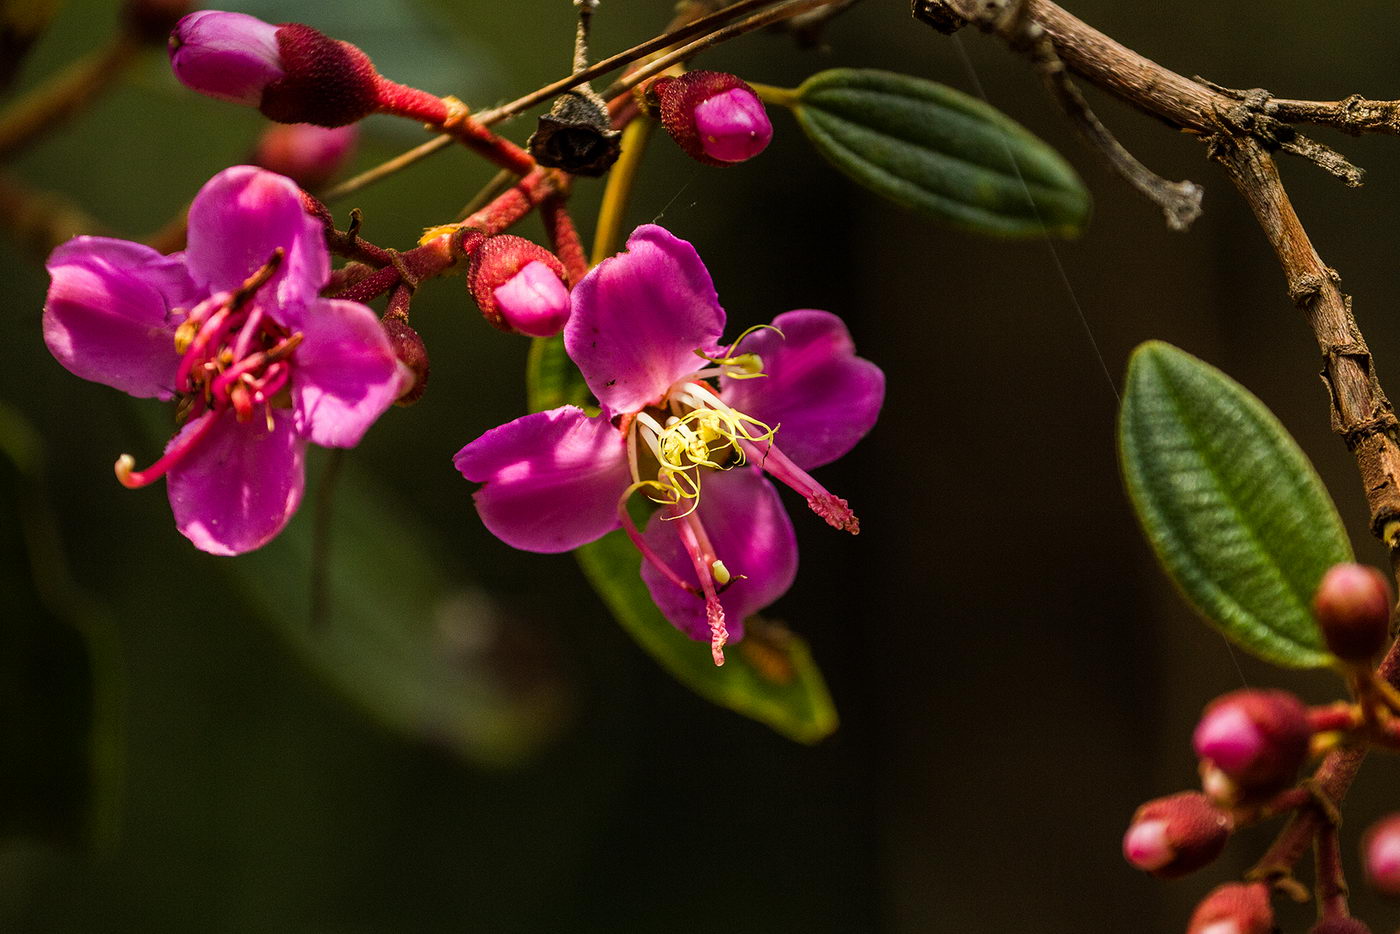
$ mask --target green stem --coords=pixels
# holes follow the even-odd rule
[[[789,89],[748,81],[749,86],[755,91],[763,102],[782,106],[791,109],[796,109],[800,102],[800,97],[798,89]]]
[[[110,88],[136,58],[142,47],[135,40],[125,36],[120,36],[103,47],[72,63],[64,70],[17,100],[0,115],[0,160],[9,159],[94,101],[102,91]]]
[[[631,121],[624,131],[621,144],[622,150],[620,158],[610,171],[603,196],[595,234],[591,263],[595,265],[618,251],[621,246],[626,210],[643,156],[654,125],[652,120],[640,117]]]

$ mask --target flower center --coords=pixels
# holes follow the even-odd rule
[[[235,291],[215,293],[194,307],[174,333],[175,350],[182,355],[175,377],[175,389],[180,395],[176,416],[185,426],[161,458],[145,471],[134,471],[135,459],[123,454],[114,467],[119,481],[130,488],[144,486],[159,478],[190,453],[212,428],[218,416],[230,409],[240,422],[248,422],[260,409],[271,432],[274,406],[287,406],[286,391],[290,380],[291,356],[303,337],[272,320],[254,299],[279,268],[284,254],[279,248],[270,259]]]

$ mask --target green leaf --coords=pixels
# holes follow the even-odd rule
[[[876,193],[933,218],[973,232],[1009,237],[1074,236],[1085,227],[1092,199],[1072,168],[1047,144],[991,106],[941,84],[878,70],[835,69],[815,74],[794,91],[764,95],[792,107],[799,122],[818,151],[837,168]]]
[[[587,576],[623,628],[668,672],[696,693],[714,703],[764,723],[785,736],[803,743],[815,743],[834,731],[839,720],[824,681],[804,641],[782,628],[755,617],[747,620],[745,639],[726,648],[726,665],[717,668],[712,661],[708,643],[694,641],[671,625],[655,606],[639,573],[639,555],[623,532],[617,531],[577,550],[576,555]]]
[[[274,542],[254,552],[220,562],[232,575],[250,602],[314,672],[390,729],[442,746],[479,765],[508,766],[523,760],[554,734],[561,722],[560,691],[549,679],[521,680],[503,666],[499,646],[509,627],[517,625],[481,591],[460,584],[442,568],[442,557],[450,551],[437,543],[404,512],[394,508],[387,493],[354,473],[336,482],[326,555],[317,553],[314,531],[317,518],[309,507]]]
[[[1120,456],[1126,485],[1141,523],[1163,566],[1197,609],[1229,638],[1263,659],[1285,666],[1304,668],[1326,666],[1331,660],[1309,606],[1322,575],[1333,564],[1351,560],[1352,552],[1336,508],[1308,460],[1279,422],[1257,398],[1217,369],[1168,344],[1151,341],[1139,347],[1131,358],[1119,425]]]
[[[622,531],[617,531],[574,552],[591,583],[621,625],[646,652],[679,681],[705,699],[763,723],[798,742],[814,743],[831,734],[839,722],[825,682],[804,641],[781,627],[756,617],[747,620],[745,639],[726,648],[726,665],[715,667],[707,643],[694,641],[670,624],[656,607],[639,573],[640,556]],[[530,405],[534,412],[568,403],[583,404],[588,397],[587,387],[565,352],[560,338],[534,340],[527,372]]]

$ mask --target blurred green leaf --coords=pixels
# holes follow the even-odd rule
[[[1085,228],[1092,199],[1072,168],[1048,145],[991,106],[941,84],[879,70],[831,69],[812,76],[793,92],[777,92],[776,99],[792,107],[800,124],[820,154],[860,184],[899,204],[968,231],[1008,237],[1073,236]]]
[[[1141,345],[1131,357],[1119,424],[1120,455],[1126,485],[1141,523],[1162,564],[1197,609],[1229,638],[1263,659],[1289,667],[1321,667],[1331,662],[1309,604],[1323,573],[1333,564],[1351,560],[1352,552],[1336,508],[1308,460],[1275,417],[1256,397],[1214,367],[1166,343],[1151,342]]]
[[[825,682],[804,641],[780,627],[755,617],[747,621],[745,639],[726,648],[726,665],[714,666],[708,644],[691,639],[673,626],[656,607],[639,573],[640,556],[622,531],[616,531],[574,552],[590,581],[623,628],[671,675],[703,698],[758,721],[799,742],[814,743],[834,732],[839,720]],[[582,404],[588,397],[587,386],[565,353],[561,337],[534,340],[527,375],[530,406],[533,412],[569,403]]]
[[[521,761],[555,733],[561,722],[562,699],[557,681],[523,678],[504,664],[497,647],[514,623],[481,592],[455,585],[442,568],[442,556],[449,552],[391,503],[387,494],[353,473],[336,483],[326,551],[318,554],[313,516],[305,514],[265,548],[221,563],[233,575],[250,602],[318,675],[391,729],[442,746],[480,765],[505,766]]]

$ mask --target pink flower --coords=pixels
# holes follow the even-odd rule
[[[128,455],[117,461],[117,476],[129,487],[145,486],[165,474],[177,528],[201,549],[216,554],[237,554],[260,547],[280,532],[300,504],[304,483],[305,444],[351,448],[399,394],[403,377],[389,340],[374,313],[362,304],[319,297],[331,269],[322,226],[304,213],[298,187],[286,178],[247,165],[222,171],[202,188],[190,207],[188,249],[167,257],[143,245],[109,238],[77,237],[55,250],[47,263],[52,279],[43,315],[44,338],[53,355],[73,373],[140,397],[179,398],[182,425],[156,464],[138,473]]]
[[[603,410],[592,418],[573,405],[526,416],[488,432],[458,452],[454,463],[467,479],[484,484],[474,498],[486,527],[509,545],[537,553],[570,551],[623,525],[644,557],[641,573],[657,605],[671,622],[694,639],[710,640],[717,665],[727,640],[742,638],[744,620],[782,596],[795,578],[797,555],[792,525],[766,473],[795,489],[831,525],[856,533],[859,524],[845,502],[828,492],[805,472],[843,456],[873,425],[883,400],[884,376],[874,364],[857,357],[843,322],[827,311],[801,310],[778,315],[771,327],[748,332],[726,350],[718,345],[726,320],[709,275],[692,246],[654,225],[635,230],[624,253],[603,262],[574,287],[564,344]],[[661,505],[642,533],[632,527],[625,504],[638,491]]]

